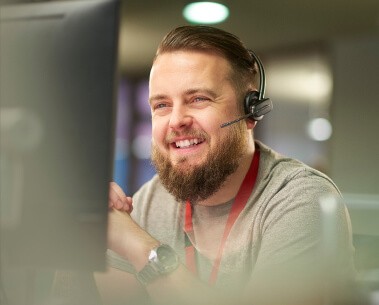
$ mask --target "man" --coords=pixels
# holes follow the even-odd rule
[[[244,115],[244,103],[246,96],[257,90],[256,77],[256,64],[253,56],[236,36],[215,28],[199,26],[187,26],[174,29],[164,38],[159,47],[150,74],[149,100],[152,114],[152,160],[158,174],[135,194],[133,198],[127,197],[115,183],[111,184],[110,199],[109,236],[109,274],[95,275],[103,299],[116,303],[116,294],[121,294],[128,289],[136,294],[143,287],[152,302],[171,304],[322,304],[328,296],[335,297],[340,291],[340,287],[352,272],[352,246],[348,215],[343,205],[337,205],[333,222],[337,227],[335,236],[329,236],[336,242],[332,269],[325,273],[326,263],[323,250],[323,221],[319,203],[320,197],[328,195],[341,196],[335,184],[323,174],[297,161],[282,156],[254,139],[252,132],[257,122],[249,118],[223,128],[219,126]],[[130,293],[123,302],[132,300]],[[149,261],[149,255],[159,256]]]

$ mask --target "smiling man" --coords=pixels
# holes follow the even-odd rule
[[[132,198],[126,196],[117,185],[111,183],[109,229],[109,273],[96,275],[98,287],[106,304],[136,303],[136,291],[145,293],[153,303],[172,304],[304,304],[323,304],[326,297],[340,297],[341,288],[353,273],[351,235],[348,213],[343,205],[338,205],[332,218],[337,229],[331,233],[335,246],[335,265],[324,274],[326,265],[323,249],[323,224],[319,202],[322,196],[330,195],[340,198],[340,193],[330,178],[298,161],[280,155],[255,139],[252,132],[257,122],[252,118],[247,118],[224,128],[219,126],[246,114],[245,101],[256,94],[257,60],[236,36],[216,28],[201,26],[186,26],[174,29],[161,42],[151,69],[149,102],[152,114],[152,161],[157,170],[157,175],[143,186]]]
[[[227,60],[220,55],[195,50],[191,52],[185,51],[165,52],[157,57],[151,72],[150,81],[150,101],[152,112],[153,141],[152,160],[158,172],[161,182],[172,195],[180,202],[184,202],[188,199],[199,204],[215,204],[232,198],[234,190],[238,188],[249,167],[254,150],[254,145],[250,130],[254,127],[254,122],[233,125],[228,128],[221,129],[220,125],[226,121],[231,120],[240,115],[238,105],[241,99],[237,94],[230,80],[231,68]],[[228,179],[224,192],[216,193],[226,181]]]

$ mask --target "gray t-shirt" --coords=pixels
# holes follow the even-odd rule
[[[353,249],[351,236],[350,221],[345,207],[342,203],[337,204],[332,218],[328,218],[329,224],[335,233],[325,232],[325,217],[320,206],[320,200],[326,196],[341,198],[338,188],[326,175],[296,160],[282,156],[256,140],[256,146],[260,151],[260,161],[256,183],[247,203],[231,230],[225,246],[216,284],[217,287],[239,288],[249,284],[257,288],[265,283],[265,276],[271,284],[274,279],[288,278],[289,274],[305,276],[300,281],[312,281],[323,268],[329,268],[333,259],[333,269],[340,273],[353,274]],[[164,189],[157,175],[140,189],[133,197],[134,210],[132,215],[136,222],[159,241],[170,245],[177,251],[183,264],[185,264],[185,251],[183,225],[185,204],[177,201]],[[193,213],[200,219],[205,218],[211,227],[214,221],[225,221],[232,202],[226,202],[218,207],[202,207]],[[198,254],[198,263],[202,280],[207,281],[213,262]],[[109,265],[122,269],[128,270],[113,252],[108,251]],[[326,249],[331,238],[333,242],[333,249]],[[324,258],[333,254],[334,258]],[[219,215],[216,217],[209,217],[209,215]]]

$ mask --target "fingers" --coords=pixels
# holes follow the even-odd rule
[[[130,213],[131,213],[133,209],[132,202],[132,198],[125,195],[125,194],[119,185],[118,185],[114,182],[110,182],[109,199],[108,208],[113,208]]]

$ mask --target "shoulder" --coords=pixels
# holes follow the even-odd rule
[[[328,176],[321,172],[308,166],[300,161],[281,155],[258,141],[258,145],[261,152],[260,164],[256,194],[256,209],[261,221],[261,229],[264,231],[276,224],[281,224],[281,228],[293,226],[294,227],[299,226],[312,230],[310,224],[314,224],[313,230],[321,225],[321,201],[325,198],[342,198],[341,194],[338,188],[335,184]],[[344,205],[340,205],[338,213],[342,220],[346,218]]]
[[[262,144],[258,143],[261,153],[259,179],[259,188],[256,195],[256,214],[259,221],[259,229],[264,246],[262,252],[263,256],[270,257],[272,261],[279,261],[283,258],[278,254],[283,254],[279,248],[288,249],[295,254],[305,253],[310,249],[320,245],[323,237],[323,226],[325,218],[321,203],[326,198],[338,198],[342,197],[335,183],[326,175],[297,160],[283,156]],[[352,247],[350,221],[345,205],[340,201],[333,211],[333,221],[338,231],[338,236],[334,236],[350,256]]]
[[[264,184],[270,184],[270,188],[277,191],[290,186],[293,192],[297,189],[302,190],[309,188],[313,190],[313,192],[331,192],[336,195],[340,195],[338,188],[331,178],[325,174],[309,166],[298,160],[284,156],[275,151],[262,143],[257,141],[256,143],[261,152],[259,174],[259,180]]]

